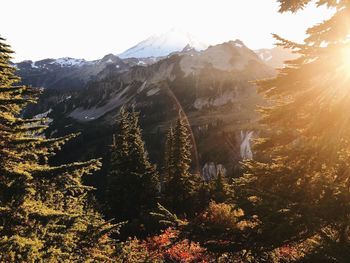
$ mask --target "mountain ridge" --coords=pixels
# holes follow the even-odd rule
[[[198,51],[206,49],[208,45],[198,40],[194,36],[187,32],[182,31],[174,28],[169,31],[159,35],[154,35],[140,42],[118,55],[119,57],[124,58],[128,58],[132,57],[136,58],[155,57],[161,57],[169,55],[171,53],[183,50],[187,45],[197,50]]]
[[[140,119],[150,154],[154,160],[161,161],[161,153],[157,144],[161,142],[165,132],[180,110],[186,114],[197,142],[200,167],[211,162],[222,163],[230,172],[241,158],[240,146],[242,138],[241,134],[254,130],[257,117],[254,106],[264,104],[263,98],[258,94],[252,81],[273,76],[276,72],[273,68],[265,64],[254,51],[245,46],[239,39],[208,47],[200,52],[188,47],[158,59],[152,59],[144,65],[139,65],[139,59],[122,59],[112,54],[107,55],[97,63],[79,67],[70,65],[62,67],[56,63],[52,64],[55,68],[47,74],[55,74],[60,81],[46,88],[38,103],[29,107],[26,113],[28,117],[48,112],[48,118],[53,119],[46,134],[57,136],[73,133],[82,133],[81,141],[88,142],[80,152],[75,152],[79,147],[72,145],[63,152],[64,156],[79,155],[81,160],[102,155],[110,141],[117,112],[121,106],[132,107],[141,112]],[[75,89],[64,89],[67,82],[70,86],[76,82],[82,83]],[[25,75],[24,84],[34,85],[34,80]],[[37,72],[38,68],[31,68],[29,72]],[[213,143],[220,137],[221,144]],[[60,72],[68,75],[58,76]],[[42,79],[48,78],[42,75]],[[26,72],[22,70],[22,75]]]

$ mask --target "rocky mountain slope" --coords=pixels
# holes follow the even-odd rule
[[[272,77],[276,70],[268,66],[251,50],[240,41],[236,40],[213,46],[200,52],[188,46],[165,57],[139,63],[140,59],[121,59],[113,55],[109,55],[98,61],[91,62],[71,60],[64,61],[65,64],[50,60],[32,66],[29,61],[22,65],[17,65],[25,83],[35,86],[49,79],[48,76],[60,76],[60,80],[48,86],[38,104],[27,109],[26,115],[34,115],[48,112],[48,117],[53,119],[47,135],[62,135],[73,132],[82,132],[81,136],[67,145],[63,152],[57,156],[57,160],[82,159],[104,156],[111,141],[114,120],[121,105],[132,106],[141,112],[141,123],[151,158],[161,166],[164,134],[176,117],[180,109],[185,113],[189,122],[193,139],[194,170],[203,172],[207,178],[214,175],[207,171],[218,171],[212,167],[219,166],[231,175],[236,172],[236,164],[243,158],[252,158],[249,142],[253,136],[257,117],[256,106],[265,103],[257,93],[253,81],[258,79]],[[36,66],[46,73],[33,78],[32,73],[38,72]],[[28,76],[24,74],[24,65],[30,67]],[[68,85],[69,89],[62,87],[67,81]]]
[[[24,83],[27,83],[36,87],[55,90],[68,90],[73,91],[83,89],[89,81],[98,81],[108,76],[110,72],[116,73],[117,72],[121,73],[127,71],[135,66],[148,66],[171,55],[178,54],[197,54],[199,50],[195,48],[190,44],[184,40],[180,49],[180,44],[176,48],[166,50],[168,46],[158,46],[162,51],[161,56],[151,57],[135,57],[121,58],[115,55],[111,54],[105,56],[101,59],[93,61],[87,61],[83,59],[70,58],[46,59],[38,61],[24,61],[14,64],[18,70],[17,72],[21,77]],[[276,68],[283,67],[283,61],[296,58],[296,55],[287,50],[278,47],[271,49],[260,49],[254,51],[265,64],[271,67]],[[150,53],[145,49],[145,55],[156,54]],[[212,59],[220,60],[220,57],[214,56]],[[197,45],[197,47],[204,47],[204,45]],[[161,55],[159,53],[155,55]]]
[[[263,49],[255,50],[256,53],[261,59],[263,61],[268,65],[274,68],[281,68],[284,66],[284,62],[288,60],[291,60],[297,58],[297,55],[293,53],[292,52],[291,50],[280,48],[282,47],[274,47],[276,48],[268,49]]]
[[[123,72],[135,65],[147,65],[155,62],[157,59],[135,59],[137,58],[123,60],[113,54],[109,54],[98,60],[92,61],[87,61],[83,59],[68,58],[50,59],[46,59],[34,62],[29,60],[18,63],[15,64],[18,73],[21,77],[24,83],[29,83],[36,87],[41,87],[47,89],[56,89],[75,90],[83,88],[88,81],[103,79],[110,72]]]
[[[92,81],[86,91],[79,94],[77,100],[71,110],[67,110],[67,115],[78,121],[84,122],[101,118],[115,108],[126,103],[139,105],[143,105],[147,102],[154,104],[154,98],[169,93],[175,96],[179,101],[184,100],[181,106],[187,108],[191,111],[198,111],[222,106],[236,102],[241,104],[244,97],[240,97],[240,92],[249,92],[243,88],[252,86],[247,81],[259,79],[272,74],[272,70],[263,64],[257,56],[240,41],[237,40],[210,47],[202,52],[194,51],[178,53],[147,67],[136,66],[124,72],[115,71],[110,73],[107,79]],[[96,92],[92,98],[88,93]],[[88,104],[85,100],[89,97]],[[180,92],[184,94],[175,94]]]

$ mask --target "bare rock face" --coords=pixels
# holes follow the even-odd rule
[[[276,48],[268,49],[263,49],[255,50],[255,52],[259,57],[262,61],[264,61],[267,65],[272,67],[275,68],[283,68],[284,66],[285,61],[295,59],[299,56],[298,55],[293,53],[292,52],[291,50],[282,48],[283,47],[274,47]]]
[[[210,163],[205,163],[205,164],[202,169],[202,176],[203,180],[208,181],[210,181],[214,179],[221,173],[225,176],[226,176],[226,168],[221,164],[216,164],[213,162],[208,162]]]
[[[243,161],[244,160],[249,160],[253,159],[253,153],[251,147],[251,141],[254,134],[254,132],[252,131],[245,131],[247,132],[241,131],[241,137],[240,135],[241,140],[240,147],[240,155]]]
[[[226,71],[237,71],[244,70],[248,66],[251,61],[257,61],[256,54],[246,47],[240,40],[235,40],[237,41],[232,41],[215,46],[211,46],[207,49],[201,52],[192,53],[185,55],[182,59],[180,64],[181,68],[186,75],[199,72],[202,69],[209,65],[219,70]]]

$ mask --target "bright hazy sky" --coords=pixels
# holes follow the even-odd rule
[[[5,38],[16,52],[15,61],[28,59],[35,60],[46,58],[70,57],[83,58],[90,60],[100,58],[109,53],[117,54],[134,45],[152,35],[166,32],[172,28],[176,28],[189,32],[205,43],[214,44],[239,38],[249,47],[254,49],[272,47],[274,42],[270,33],[276,33],[291,40],[300,41],[305,37],[305,29],[310,25],[320,22],[330,16],[330,11],[323,8],[316,8],[313,4],[305,10],[296,14],[287,13],[283,14],[278,14],[278,4],[276,0],[6,0],[1,2],[1,9],[6,11],[1,12],[0,21],[0,35]]]

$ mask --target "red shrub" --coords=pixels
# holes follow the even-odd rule
[[[167,228],[162,234],[147,239],[144,244],[145,244],[149,253],[152,258],[156,259],[160,259],[178,262],[190,263],[191,262],[205,262],[205,255],[206,249],[202,248],[198,243],[188,241],[187,239],[183,240],[176,240],[180,232],[171,228]]]

